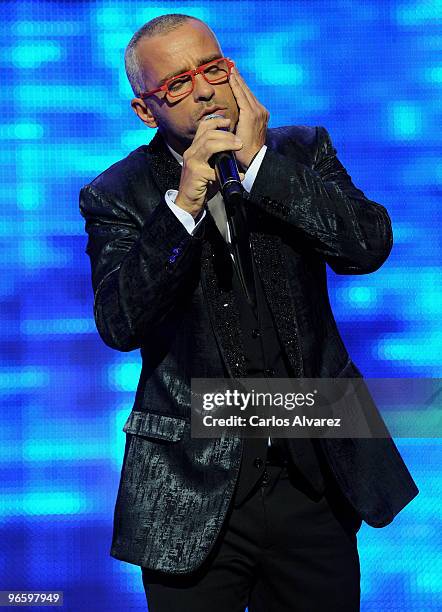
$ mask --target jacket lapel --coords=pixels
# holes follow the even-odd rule
[[[172,155],[166,145],[164,140],[158,131],[147,148],[152,175],[163,196],[169,188],[178,190],[180,181],[181,171],[181,167],[177,160]],[[163,199],[164,204],[167,205]]]
[[[232,285],[232,281],[234,272],[233,265],[227,245],[216,226],[212,216],[208,213],[202,250],[201,273],[201,283],[208,305],[213,330],[227,369],[232,378],[241,378],[247,376],[243,334],[240,324],[239,306]]]
[[[303,376],[303,362],[295,311],[292,301],[289,286],[289,282],[280,238],[274,235],[252,232],[250,236],[252,250],[257,270],[260,276],[269,307],[274,317],[277,330],[296,378]]]

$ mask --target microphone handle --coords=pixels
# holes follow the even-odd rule
[[[215,170],[222,193],[224,201],[232,212],[242,199],[244,191],[240,179],[236,160],[232,152],[221,152],[213,155],[215,166]]]

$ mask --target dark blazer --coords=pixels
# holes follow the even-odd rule
[[[81,189],[80,207],[89,237],[86,251],[91,259],[95,322],[104,343],[122,352],[141,348],[142,369],[133,408],[125,424],[126,444],[115,510],[111,557],[177,575],[196,569],[208,555],[222,526],[237,481],[244,439],[230,434],[214,439],[190,438],[190,378],[245,377],[245,360],[236,299],[231,285],[232,271],[227,247],[209,212],[194,235],[190,235],[164,202],[165,190],[178,187],[181,169],[158,133],[148,146],[141,146]],[[392,228],[387,210],[357,189],[338,158],[325,127],[294,126],[268,130],[266,153],[247,202],[253,254],[283,347],[296,377],[362,377],[343,344],[330,307],[326,279],[326,262],[338,274],[366,274],[376,271],[387,258],[392,247]],[[319,439],[327,461],[342,490],[361,518],[374,528],[390,524],[396,514],[419,493],[392,439],[334,439]],[[296,458],[296,445],[289,442],[290,452]]]

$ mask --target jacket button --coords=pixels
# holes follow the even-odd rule
[[[271,377],[275,376],[276,371],[272,368],[266,368],[268,369],[264,369],[263,374],[266,376]]]
[[[251,334],[253,338],[258,338],[260,335],[260,333],[259,329],[253,329],[251,333]]]
[[[259,469],[260,468],[263,466],[263,459],[259,457],[258,457],[256,458],[255,458],[253,463],[255,467]]]

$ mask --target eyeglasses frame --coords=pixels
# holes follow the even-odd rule
[[[223,60],[226,61],[229,71],[226,78],[230,77],[232,67],[234,66],[234,62],[225,57],[217,58],[200,66],[194,70],[190,70],[174,76],[169,79],[161,86],[148,92],[139,93],[139,98],[144,99],[153,95],[161,91],[165,91],[172,98],[176,98],[188,95],[194,90],[195,84],[195,78],[197,74],[201,74],[206,81],[211,84],[206,77],[204,70],[210,65]],[[190,76],[192,81],[192,89],[184,94],[173,95],[168,89],[169,83],[179,78],[185,77],[186,76]]]

